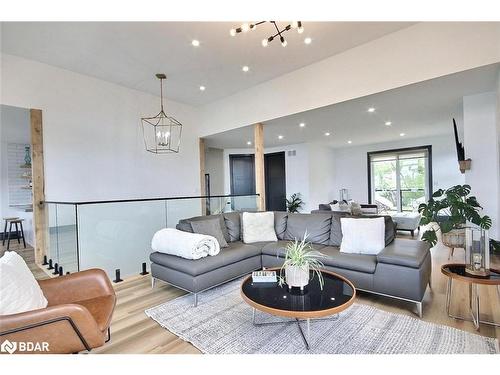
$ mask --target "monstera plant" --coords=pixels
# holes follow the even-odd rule
[[[436,223],[438,227],[434,226],[426,231],[422,236],[422,240],[428,242],[432,247],[438,242],[437,233],[440,230],[442,234],[457,229],[463,229],[467,221],[472,223],[485,230],[490,228],[492,224],[491,218],[485,215],[481,217],[480,212],[482,209],[475,196],[471,195],[471,187],[468,185],[456,185],[446,190],[440,189],[433,193],[428,202],[419,205],[418,210],[422,216],[420,224],[424,225]]]

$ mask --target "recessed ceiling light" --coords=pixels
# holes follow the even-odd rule
[[[306,124],[303,122],[302,122],[298,125],[301,127],[305,127]]]
[[[247,66],[243,66],[242,69],[243,72],[248,72],[249,71],[249,67]]]
[[[352,144],[352,141],[350,140],[347,141],[348,144]]]
[[[278,135],[278,139],[280,139],[280,140],[284,138],[284,136],[282,135]]]
[[[206,87],[205,86],[201,86],[199,87],[200,91],[205,91]]]
[[[406,135],[405,133],[400,133],[401,138],[402,137]]]
[[[247,141],[247,145],[251,145],[253,143],[251,141]]]
[[[311,44],[312,40],[310,37],[306,37],[304,40],[304,43],[307,45]]]
[[[191,46],[198,47],[200,45],[200,41],[195,39],[193,39],[191,43],[193,45]]]
[[[370,107],[370,109],[369,107],[367,111],[371,113],[375,112],[375,108],[374,107]]]
[[[391,126],[392,124],[392,122],[390,121],[386,121],[385,124],[387,126]]]
[[[325,132],[325,136],[330,136],[330,132]]]

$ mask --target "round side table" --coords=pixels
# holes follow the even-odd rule
[[[497,327],[500,327],[500,323],[485,321],[480,319],[480,300],[478,288],[479,285],[485,285],[496,286],[497,294],[500,300],[500,270],[490,269],[490,275],[487,277],[475,277],[470,275],[465,272],[465,264],[446,264],[441,267],[441,272],[448,277],[446,307],[446,311],[449,317],[460,320],[471,321],[478,331],[481,323]],[[452,295],[452,284],[453,280],[462,281],[469,284],[469,311],[472,318],[463,317],[450,314],[450,306]]]

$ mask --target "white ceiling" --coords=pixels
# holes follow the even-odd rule
[[[231,37],[228,31],[242,22],[86,22],[82,23],[72,22],[3,22],[2,27],[2,52],[35,60],[79,73],[95,77],[127,87],[159,95],[159,85],[153,74],[161,72],[168,74],[166,93],[168,98],[196,106],[206,104],[367,42],[412,25],[407,22],[304,22],[305,33],[299,35],[294,29],[285,34],[288,45],[285,49],[275,40],[266,48],[261,47],[261,40],[274,32],[271,24],[260,25],[257,30]],[[313,40],[310,45],[305,45],[303,39],[310,36]],[[191,45],[192,38],[202,43],[196,48]],[[249,73],[243,73],[241,68],[244,64],[250,67]],[[199,91],[199,85],[207,86],[204,92]]]
[[[496,77],[500,68],[500,63],[483,67],[450,75],[349,101],[269,121],[264,124],[265,147],[270,147],[308,142],[320,142],[333,147],[352,147],[357,145],[378,143],[402,139],[399,133],[405,133],[405,138],[414,138],[452,133],[452,117],[462,124],[462,97],[468,95],[495,90]],[[253,141],[253,127],[249,126],[206,137],[208,147],[225,148],[248,148],[247,141]],[[377,109],[372,114],[366,111],[371,107]],[[392,126],[386,126],[385,121],[392,121]],[[302,128],[298,126],[302,121],[307,125]],[[332,134],[325,137],[326,131]],[[280,141],[279,135],[284,136]],[[346,143],[351,140],[351,144]]]

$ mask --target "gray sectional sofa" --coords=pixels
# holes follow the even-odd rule
[[[275,212],[275,229],[279,241],[246,244],[241,241],[240,213],[235,212],[212,216],[202,216],[181,220],[176,229],[192,232],[191,221],[219,218],[224,236],[229,246],[222,249],[218,255],[195,260],[190,260],[157,252],[150,254],[152,286],[157,278],[194,294],[194,302],[196,307],[198,293],[262,268],[277,267],[282,266],[286,244],[295,239],[302,240],[306,231],[313,248],[328,256],[323,261],[326,269],[337,273],[350,279],[357,289],[381,295],[413,302],[417,305],[417,314],[422,317],[422,302],[427,286],[430,282],[431,268],[431,257],[428,243],[416,240],[395,238],[395,227],[390,217],[386,217],[386,247],[377,255],[364,255],[340,253],[339,248],[342,238],[340,218],[347,215],[338,213],[291,214],[283,212]]]

